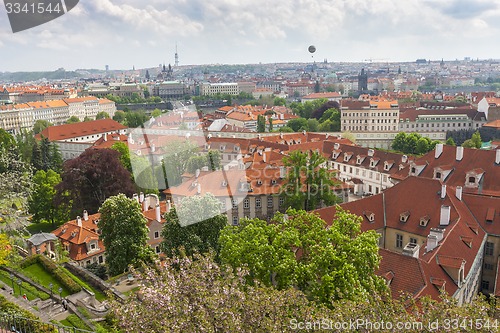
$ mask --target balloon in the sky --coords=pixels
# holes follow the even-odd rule
[[[316,51],[316,47],[314,45],[310,45],[308,48],[308,50],[310,53],[314,53]]]

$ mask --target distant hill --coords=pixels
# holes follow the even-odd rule
[[[82,76],[76,72],[72,71],[66,71],[63,69],[59,69],[55,71],[33,72],[0,72],[0,82],[22,82],[37,81],[45,79],[48,80],[58,80],[79,78]]]

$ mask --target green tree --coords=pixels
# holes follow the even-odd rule
[[[133,128],[137,128],[143,126],[145,122],[149,119],[145,112],[141,111],[128,111],[130,112],[126,112],[125,117],[126,123],[128,127]]]
[[[108,198],[103,204],[100,209],[101,217],[99,222],[100,236],[106,249],[106,261],[108,265],[109,271],[112,276],[122,273],[127,269],[129,265],[137,265],[144,259],[147,246],[148,234],[147,221],[142,213],[141,206],[136,200],[127,198],[124,194],[121,194]]]
[[[8,150],[16,148],[16,143],[14,137],[9,133],[4,130],[5,129],[0,128],[0,149],[3,149]]]
[[[194,143],[190,141],[171,141],[166,144],[164,148],[166,153],[163,159],[164,169],[164,173],[167,177],[166,182],[169,186],[174,186],[180,184],[182,180],[182,175],[187,169],[187,164],[190,158],[198,153],[199,147]]]
[[[287,126],[291,128],[294,132],[298,132],[305,129],[307,132],[308,128],[308,123],[307,119],[303,118],[298,118],[296,119],[292,119],[288,121]]]
[[[428,138],[422,137],[418,140],[416,147],[416,153],[421,155],[426,153],[429,151],[430,141]]]
[[[209,167],[211,171],[214,171],[219,170],[221,167],[221,158],[222,160],[221,154],[219,150],[210,150],[209,149],[207,159],[208,157]]]
[[[1,232],[0,237],[0,266],[6,265],[9,261],[7,260],[12,251],[12,246],[9,241],[7,234]]]
[[[80,121],[80,119],[76,116],[72,116],[66,121],[66,125],[67,124],[79,123]]]
[[[118,151],[120,153],[120,157],[119,158],[121,163],[125,169],[126,169],[130,172],[132,172],[132,168],[130,154],[129,148],[127,144],[123,142],[115,142],[111,147],[111,149]]]
[[[33,133],[36,134],[40,133],[46,128],[50,126],[52,126],[52,124],[46,120],[37,120],[34,125],[33,128]]]
[[[110,115],[106,112],[104,111],[102,111],[98,113],[97,114],[95,119],[97,120],[104,119],[110,119]]]
[[[323,205],[331,205],[337,202],[338,198],[334,191],[334,187],[336,184],[334,180],[334,172],[330,171],[323,167],[326,160],[321,154],[315,151],[309,152],[304,152],[297,150],[282,158],[284,165],[287,169],[287,175],[280,195],[284,198],[286,207],[291,207],[297,209],[313,210]]]
[[[27,163],[31,163],[32,159],[33,146],[35,145],[36,141],[33,131],[29,131],[22,129],[16,136],[17,149],[22,160]]]
[[[275,97],[273,101],[273,105],[276,106],[286,106],[286,99],[281,97]]]
[[[456,146],[456,144],[453,138],[451,137],[449,137],[446,141],[446,145],[455,146]]]
[[[160,116],[161,116],[162,113],[160,109],[156,108],[152,111],[151,116],[155,118],[156,118]]]
[[[126,115],[125,112],[119,110],[117,111],[116,111],[113,117],[113,121],[114,120],[122,124],[124,123],[126,119]]]
[[[264,116],[260,115],[258,115],[257,120],[257,132],[261,133],[265,132],[266,122],[266,120]]]
[[[184,197],[177,208],[172,208],[165,216],[166,221],[162,230],[163,241],[161,244],[162,251],[168,256],[186,255],[191,256],[195,253],[205,253],[211,250],[218,256],[219,250],[219,238],[220,230],[227,225],[227,216],[221,213],[221,202],[211,194],[207,194],[203,196]]]
[[[28,207],[29,211],[32,215],[32,222],[37,223],[45,221],[50,222],[54,226],[57,224],[68,221],[70,214],[70,207],[65,199],[62,204],[56,204],[55,200],[56,194],[56,187],[62,180],[59,174],[50,169],[48,171],[38,170],[33,177],[34,186],[33,191],[28,199]]]
[[[399,132],[395,137],[392,143],[392,149],[396,150],[397,151],[404,152],[406,148],[406,138],[407,136],[405,132]]]
[[[204,167],[208,164],[207,156],[203,155],[196,155],[190,157],[187,163],[187,172],[194,174],[197,169],[200,169]]]
[[[326,222],[313,213],[297,210],[289,209],[286,215],[277,212],[270,223],[257,219],[243,219],[238,226],[227,226],[221,231],[220,242],[221,249],[220,256],[222,262],[228,264],[235,269],[248,267],[251,276],[269,286],[274,286],[279,289],[285,289],[294,286],[316,301],[327,304],[339,299],[366,300],[373,294],[387,292],[385,282],[375,274],[381,258],[378,253],[378,235],[375,231],[361,232],[361,218],[338,207],[336,217],[328,228]]]
[[[317,119],[311,118],[307,120],[307,125],[308,131],[313,132],[317,132],[319,127],[319,123]]]
[[[474,148],[480,149],[482,145],[482,139],[480,135],[479,131],[476,131],[472,136],[471,140],[474,146]]]
[[[273,118],[271,117],[269,117],[268,122],[269,120],[269,124],[268,131],[271,132],[273,131]]]

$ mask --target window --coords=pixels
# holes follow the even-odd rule
[[[247,198],[245,198],[244,201],[244,209],[249,209],[250,207],[250,200]]]
[[[476,178],[472,176],[470,177],[469,178],[469,183],[475,183],[476,182]]]
[[[494,251],[494,243],[488,242],[486,242],[485,247],[485,255],[489,255],[492,256]]]
[[[492,270],[494,269],[494,265],[489,263],[484,263],[484,269],[487,270]]]
[[[233,209],[237,209],[237,203],[236,199],[233,198],[232,201],[232,207]]]
[[[155,231],[154,234],[154,238],[157,239],[159,238],[159,231]]]
[[[440,172],[436,172],[435,177],[437,179],[441,179],[441,173]]]
[[[268,197],[267,202],[267,206],[268,208],[272,208],[273,206],[273,199],[272,197]]]
[[[261,198],[256,198],[255,201],[256,208],[261,208],[262,204],[261,203]]]
[[[403,246],[403,235],[399,234],[396,234],[396,248],[402,248]]]
[[[161,252],[160,248],[161,247],[157,245],[156,247],[155,245],[155,253],[158,254]]]
[[[410,237],[410,243],[413,244],[417,244],[417,239],[415,238]]]
[[[489,290],[489,281],[485,280],[482,280],[481,285],[481,289],[485,290]]]
[[[238,224],[238,218],[237,216],[233,216],[232,220],[232,224],[235,226],[239,225]]]
[[[103,256],[99,256],[98,258],[98,262],[101,263],[103,263],[104,259],[103,261]]]
[[[282,197],[280,197],[279,200],[279,205],[281,208],[284,204],[285,199]]]
[[[90,244],[90,248],[91,250],[95,250],[96,249],[96,245],[97,244],[94,243]]]

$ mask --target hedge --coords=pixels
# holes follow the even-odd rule
[[[31,332],[48,333],[58,333],[54,326],[45,324],[37,317],[30,312],[26,310],[21,308],[17,305],[8,301],[4,296],[0,295],[0,316],[7,316],[7,320],[11,318],[15,318],[15,322],[20,326],[27,331]]]
[[[47,272],[51,274],[65,287],[66,287],[71,294],[77,293],[81,291],[82,287],[71,278],[62,268],[57,265],[52,261],[44,256],[40,255],[35,255],[28,258],[21,263],[21,267],[25,268],[33,264],[38,263],[42,265]]]

